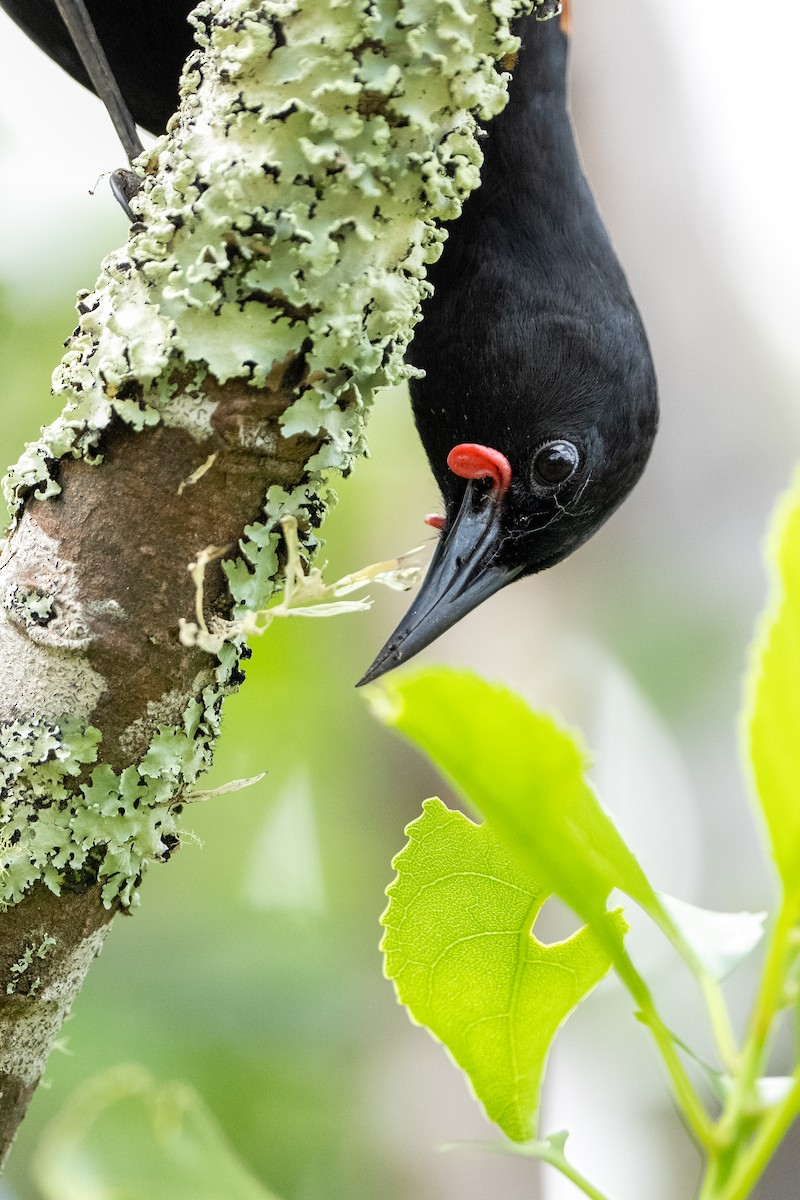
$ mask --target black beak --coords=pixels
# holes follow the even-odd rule
[[[502,566],[495,561],[502,535],[502,517],[503,497],[496,488],[486,492],[484,481],[470,480],[457,516],[448,532],[440,541],[423,584],[411,608],[357,686],[369,683],[414,656],[487,598],[518,577],[522,569]]]

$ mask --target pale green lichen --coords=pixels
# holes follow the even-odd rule
[[[6,592],[4,604],[20,624],[27,626],[36,625],[45,626],[55,614],[55,598],[51,595],[45,594],[34,588],[29,590],[16,586]]]
[[[6,986],[6,995],[15,995],[20,980],[30,969],[36,959],[43,961],[57,944],[56,939],[49,934],[45,934],[38,945],[31,943],[25,947],[21,956],[10,968],[11,979]],[[40,979],[38,976],[27,983],[26,994],[31,996],[36,994],[40,985]]]
[[[0,730],[0,794],[3,822],[0,899],[10,905],[39,878],[55,891],[99,877],[105,900],[131,904],[145,862],[166,857],[175,843],[180,798],[210,761],[223,696],[235,686],[242,645],[237,616],[266,607],[280,574],[279,524],[287,516],[297,518],[307,555],[331,497],[330,472],[347,472],[364,448],[364,415],[375,388],[409,375],[402,359],[427,292],[425,269],[441,252],[444,222],[457,216],[465,196],[478,184],[481,161],[476,121],[494,116],[505,104],[507,79],[497,64],[517,47],[508,22],[533,6],[548,16],[558,7],[554,0],[333,0],[325,4],[280,0],[203,0],[193,17],[200,47],[183,74],[181,116],[137,165],[144,187],[131,203],[139,219],[125,248],[108,256],[94,290],[78,297],[79,324],[54,375],[54,392],[64,411],[25,452],[4,483],[15,520],[27,498],[58,495],[60,459],[102,463],[104,434],[118,421],[139,432],[160,422],[181,426],[213,449],[212,404],[205,385],[237,381],[287,396],[282,431],[321,439],[301,483],[291,491],[269,487],[262,520],[246,528],[237,559],[224,564],[234,608],[228,639],[218,647],[217,677],[187,709],[183,726],[162,726],[145,755],[119,773],[97,760],[99,732],[75,717],[6,722]],[[29,597],[16,619],[47,620],[46,597]]]
[[[64,886],[75,887],[98,880],[106,905],[118,900],[124,907],[136,903],[138,886],[147,861],[165,861],[178,844],[178,823],[183,795],[209,765],[219,728],[222,699],[230,687],[242,648],[228,641],[219,651],[219,665],[211,682],[187,708],[182,727],[161,727],[141,759],[117,773],[105,763],[89,768],[97,759],[101,732],[68,716],[57,722],[7,722],[0,726],[0,817],[3,823],[0,850],[0,909],[18,902],[36,879],[42,881],[58,895]],[[85,775],[87,780],[76,787],[75,780]]]

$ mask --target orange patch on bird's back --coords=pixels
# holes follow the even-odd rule
[[[572,0],[562,0],[562,6],[560,18],[560,29],[568,36],[571,32]]]

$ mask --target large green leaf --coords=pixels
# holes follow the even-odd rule
[[[234,1153],[198,1094],[185,1084],[175,1083],[160,1085],[142,1068],[124,1065],[87,1082],[45,1131],[35,1164],[36,1181],[45,1200],[263,1200],[276,1200],[275,1195],[258,1182]]]
[[[575,739],[549,717],[532,711],[522,698],[501,685],[492,684],[470,672],[435,667],[393,678],[371,693],[376,715],[416,742],[460,791],[491,823],[548,891],[554,892],[586,920],[594,920],[604,913],[610,890],[620,888],[653,914],[661,914],[660,904],[644,874],[585,780],[586,759]]]
[[[771,570],[771,597],[756,639],[746,686],[745,715],[746,735],[758,798],[770,840],[772,853],[787,894],[800,892],[800,472],[779,505],[773,523],[768,553]]]
[[[391,901],[383,917],[386,972],[413,1018],[443,1042],[469,1079],[488,1116],[515,1142],[533,1138],[541,1083],[548,1051],[560,1024],[608,971],[611,959],[595,933],[586,926],[562,943],[545,946],[530,932],[547,895],[539,882],[523,869],[488,824],[479,827],[435,798],[425,802],[423,815],[408,827],[409,844],[394,860],[398,878],[387,891]],[[621,941],[627,927],[619,912],[603,917],[606,935]]]

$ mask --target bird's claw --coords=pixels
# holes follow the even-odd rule
[[[129,169],[118,169],[111,173],[110,184],[113,195],[120,205],[131,223],[135,223],[137,219],[130,207],[130,202],[140,191],[142,184],[142,179]]]

